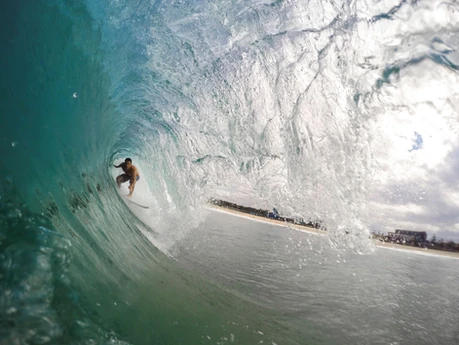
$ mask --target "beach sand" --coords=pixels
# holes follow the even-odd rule
[[[454,258],[459,259],[459,253],[455,252],[451,252],[424,248],[407,246],[398,244],[383,242],[375,240],[374,242],[377,247],[387,249],[394,250],[398,251],[413,252],[420,254],[430,255],[432,256],[443,257]]]
[[[245,213],[215,205],[209,205],[212,210],[227,213],[236,216],[251,219],[255,221],[273,224],[279,226],[284,227],[316,235],[325,236],[327,235],[327,231],[322,230],[300,225],[281,221]],[[408,246],[390,243],[385,243],[378,240],[374,240],[374,244],[379,248],[400,251],[409,252],[432,256],[454,258],[459,259],[459,253],[428,249]]]
[[[313,228],[292,223],[284,222],[269,218],[254,215],[242,212],[215,205],[210,205],[210,208],[214,210],[219,211],[241,217],[251,219],[255,221],[273,224],[278,226],[285,227],[314,234],[323,236],[327,234],[326,231]]]

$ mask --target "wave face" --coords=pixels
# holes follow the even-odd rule
[[[332,237],[341,238],[344,228],[355,234],[347,244],[360,250],[366,245],[359,241],[368,234],[367,200],[373,175],[383,168],[376,157],[383,151],[384,134],[378,121],[388,108],[415,113],[424,104],[449,127],[455,129],[454,110],[445,108],[456,96],[458,57],[455,47],[459,12],[455,4],[438,1],[228,1],[214,2],[153,1],[54,1],[42,2],[2,2],[2,63],[3,67],[0,138],[4,168],[1,175],[0,224],[1,279],[0,300],[1,336],[8,344],[79,343],[199,343],[205,328],[225,323],[228,311],[217,313],[200,281],[179,269],[170,257],[173,245],[202,219],[202,206],[210,196],[265,206],[279,205],[284,212],[308,219],[323,220]],[[129,155],[140,168],[151,193],[151,225],[137,219],[121,200],[113,180],[111,164]],[[424,75],[423,84],[440,85],[446,77],[452,86],[439,95],[413,92],[420,85],[416,75]],[[173,332],[176,324],[183,325],[180,333]]]

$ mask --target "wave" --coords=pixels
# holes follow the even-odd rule
[[[290,1],[211,2],[151,1],[89,1],[32,3],[5,2],[2,6],[5,20],[2,24],[2,65],[6,67],[1,89],[2,99],[1,154],[6,161],[1,181],[0,217],[1,275],[1,336],[8,343],[155,343],[167,340],[200,341],[210,327],[224,323],[229,312],[222,310],[216,313],[212,303],[223,295],[235,303],[243,303],[237,297],[228,297],[223,290],[210,288],[174,264],[172,248],[189,230],[201,223],[207,198],[218,197],[278,208],[284,213],[325,222],[332,241],[363,251],[368,247],[371,213],[367,201],[375,174],[384,168],[379,158],[386,135],[378,122],[387,109],[415,111],[422,100],[415,94],[417,73],[430,69],[429,82],[439,82],[445,77],[454,82],[458,67],[455,37],[457,19],[451,3],[402,1],[394,6],[366,1]],[[132,212],[120,198],[113,179],[113,163],[130,156],[141,169],[151,208],[146,217]],[[446,120],[446,126],[456,128],[456,123],[441,112],[441,104],[424,95],[434,114]],[[184,325],[181,334],[173,334],[177,322]],[[196,309],[204,322],[194,325]]]

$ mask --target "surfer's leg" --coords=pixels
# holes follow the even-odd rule
[[[131,187],[132,183],[133,185],[134,180],[131,176],[129,179],[130,184],[129,187]],[[139,181],[140,176],[138,174],[136,177],[136,181]]]
[[[129,187],[133,184],[134,180],[133,178],[130,178],[129,182],[130,180],[130,184]],[[139,177],[140,178],[137,174],[136,179],[136,181],[139,181]]]
[[[130,180],[129,191],[130,189],[129,197],[132,196],[133,190],[134,192],[134,186],[136,186],[132,183],[134,183],[134,178],[131,177]],[[139,175],[136,176],[136,181],[139,181]]]
[[[121,185],[121,183],[122,183],[126,182],[130,180],[130,177],[126,174],[123,174],[119,175],[116,179],[117,185],[119,189]]]

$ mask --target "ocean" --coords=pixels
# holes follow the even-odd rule
[[[388,109],[440,108],[444,105],[419,99],[413,75],[427,75],[429,84],[455,80],[458,68],[454,47],[457,28],[457,5],[434,1],[124,1],[120,0],[30,1],[2,1],[1,6],[0,153],[5,165],[0,175],[0,344],[418,344],[453,344],[459,342],[458,260],[376,249],[367,238],[370,231],[367,199],[376,170],[383,169],[375,158],[386,143],[373,118]],[[320,237],[207,210],[206,203],[212,196],[255,206],[276,208],[288,215],[325,222],[329,235]],[[119,172],[112,166],[130,156],[142,175],[134,194],[150,207],[147,211],[125,203],[113,179]]]
[[[459,293],[457,289],[459,281],[459,262],[457,258],[437,257],[416,252],[400,252],[379,247],[370,254],[363,255],[347,250],[331,249],[326,235],[311,234],[277,225],[253,221],[213,211],[207,217],[206,225],[193,232],[177,248],[177,258],[190,271],[198,272],[207,281],[217,286],[224,291],[245,301],[244,311],[233,316],[223,328],[229,327],[250,330],[254,338],[240,343],[291,344],[455,344],[459,338],[458,325]],[[237,310],[241,307],[234,305],[226,308]],[[223,333],[218,342],[228,336]]]

